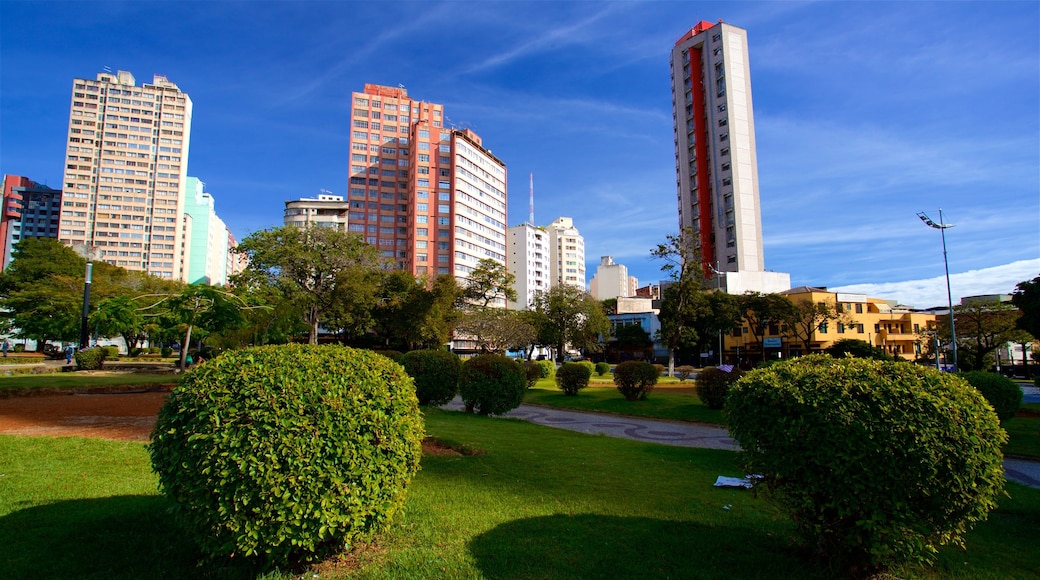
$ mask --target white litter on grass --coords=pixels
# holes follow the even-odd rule
[[[742,478],[736,477],[729,477],[719,475],[713,487],[740,488],[749,489],[753,487],[755,480],[762,478],[758,475],[750,475]]]

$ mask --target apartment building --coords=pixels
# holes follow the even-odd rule
[[[412,99],[404,88],[365,84],[364,91],[352,93],[347,229],[362,236],[399,269],[430,276],[450,274],[463,281],[484,257],[506,264],[507,174],[505,164],[483,145],[481,138],[471,130],[452,128],[446,123],[443,105]]]
[[[790,288],[790,274],[766,271],[764,263],[753,108],[746,30],[727,24],[702,21],[679,38],[671,51],[671,73],[679,228],[692,233],[690,242],[700,255],[705,276],[713,278],[715,270],[726,273],[720,285],[733,295],[747,291],[776,292]]]
[[[73,80],[59,233],[58,238],[84,255],[131,270],[142,271],[165,278],[184,279],[184,193],[190,137],[192,103],[189,97],[163,75],[154,75],[152,83],[139,86],[131,73],[122,70],[114,73],[100,72],[94,80],[78,78]]]
[[[586,291],[586,280],[585,251],[583,238],[570,217],[559,217],[545,228],[549,235],[550,255],[550,269],[551,285],[555,286],[560,284],[573,286]]]
[[[62,192],[36,182],[26,177],[13,175],[4,175],[2,189],[3,195],[0,216],[0,253],[2,257],[2,268],[6,269],[11,261],[13,246],[24,237],[44,237],[57,238]]]
[[[612,256],[602,256],[601,261],[589,285],[589,291],[592,296],[600,300],[623,297],[635,297],[638,287],[638,279],[628,275],[627,266],[615,263]]]
[[[186,228],[187,255],[185,261],[186,281],[190,283],[205,283],[215,285],[226,285],[228,281],[228,255],[233,246],[229,246],[229,240],[233,239],[226,225],[215,212],[215,200],[211,194],[204,191],[205,183],[194,177],[188,177],[186,181],[185,214],[190,221],[190,227]]]
[[[331,227],[342,231],[347,229],[347,219],[349,211],[349,205],[343,196],[333,195],[324,191],[315,198],[304,198],[286,201],[283,219],[284,225],[292,225],[298,227],[308,227],[312,226]],[[358,204],[365,204],[359,200]]]
[[[507,307],[516,310],[525,310],[529,308],[536,294],[549,289],[551,280],[549,234],[544,228],[540,228],[527,223],[509,228],[507,232],[508,248],[506,270],[515,276],[514,288],[517,293],[517,300],[508,302]]]

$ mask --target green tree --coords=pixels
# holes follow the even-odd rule
[[[34,284],[42,282],[54,275],[58,275],[71,278],[80,277],[81,284],[85,273],[86,261],[66,245],[54,238],[42,238],[28,237],[22,239],[13,246],[11,263],[0,275],[0,296],[6,296]]]
[[[827,354],[834,358],[844,358],[848,356],[854,358],[874,359],[878,360],[889,361],[895,360],[889,355],[882,348],[872,345],[865,341],[856,339],[844,338],[834,342],[831,346],[826,349]]]
[[[459,299],[460,291],[453,277],[446,275],[438,277],[431,282],[404,271],[390,271],[383,274],[373,310],[373,329],[382,347],[408,351],[420,348],[439,348],[449,341],[456,322],[456,313],[454,306]]]
[[[467,310],[461,314],[456,331],[473,339],[482,353],[502,354],[509,349],[526,349],[536,340],[537,330],[521,316],[520,311],[493,308]]]
[[[962,371],[985,370],[987,357],[995,351],[997,347],[1008,342],[1010,334],[1015,328],[1019,313],[1017,307],[1007,303],[972,303],[954,306],[954,311],[958,352],[958,365]],[[939,336],[944,343],[948,343],[950,339],[948,322],[938,324]]]
[[[196,327],[208,332],[224,327],[235,326],[241,319],[241,312],[245,305],[239,298],[230,292],[220,288],[204,284],[186,285],[180,293],[169,298],[166,306],[171,315],[184,326],[184,332],[179,365],[184,368],[193,331]]]
[[[10,292],[2,301],[2,307],[9,317],[11,326],[15,329],[18,337],[36,340],[38,351],[42,351],[46,341],[74,342],[80,336],[84,279],[60,275],[53,275],[33,283],[27,284],[20,289]]]
[[[746,321],[754,342],[761,342],[771,326],[792,325],[792,321],[797,319],[797,309],[794,303],[784,295],[774,293],[764,294],[757,292],[746,292],[738,301],[743,320]]]
[[[844,313],[840,313],[834,305],[823,302],[814,302],[806,298],[793,300],[794,308],[788,321],[788,332],[790,337],[802,344],[804,354],[811,354],[814,334],[822,325],[830,322],[845,319]]]
[[[129,350],[136,348],[143,331],[144,323],[140,305],[132,298],[128,296],[117,296],[101,300],[93,311],[89,314],[88,321],[91,328],[101,336],[122,336]]]
[[[1018,283],[1011,299],[1012,304],[1020,310],[1021,314],[1015,323],[1018,328],[1027,332],[1034,337],[1040,337],[1040,275],[1031,280]]]
[[[376,292],[369,277],[357,274],[357,270],[378,270],[380,263],[378,251],[359,236],[332,228],[283,226],[256,232],[245,238],[235,250],[249,257],[249,265],[241,279],[248,283],[261,283],[276,287],[300,309],[303,318],[309,327],[308,343],[316,344],[319,326],[330,320],[334,312],[337,319],[345,321],[349,308],[367,309],[372,301],[360,300],[345,302],[345,298]],[[366,318],[364,312],[354,311],[350,316],[351,320]]]
[[[660,269],[669,276],[671,282],[666,285],[662,284],[662,298],[659,316],[661,327],[659,331],[660,340],[669,349],[668,374],[674,377],[675,351],[680,348],[695,346],[701,337],[696,328],[697,321],[706,317],[710,313],[703,289],[704,278],[699,252],[696,248],[696,236],[690,229],[684,229],[677,235],[667,235],[665,243],[659,244],[650,252],[652,257],[664,261]]]
[[[495,305],[504,307],[507,301],[515,302],[517,298],[517,293],[513,287],[515,283],[515,275],[507,271],[505,265],[499,262],[485,257],[479,261],[477,266],[467,277],[462,295],[463,299],[470,304],[479,308],[487,308]]]
[[[556,350],[557,359],[562,360],[567,344],[584,352],[599,350],[599,337],[608,334],[610,326],[609,320],[603,312],[600,302],[580,288],[566,285],[560,285],[536,294],[533,300],[532,309],[538,312],[541,325],[536,336],[537,343],[552,345]]]

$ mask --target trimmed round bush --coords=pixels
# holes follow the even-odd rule
[[[555,364],[551,361],[547,360],[540,360],[538,361],[534,361],[537,366],[541,369],[541,378],[553,378],[555,374],[556,368]]]
[[[555,379],[557,385],[567,396],[576,396],[578,391],[587,387],[591,376],[590,365],[579,363],[564,363],[557,371]]]
[[[689,378],[696,371],[695,367],[688,365],[683,365],[675,368],[676,373],[681,382],[683,382]]]
[[[165,346],[160,349],[160,356],[163,358],[168,358],[172,356],[173,350],[171,347]]]
[[[610,371],[610,365],[605,362],[599,362],[595,364],[594,372],[599,376],[602,376]]]
[[[159,412],[149,450],[163,492],[203,551],[213,556],[254,557],[275,565],[317,558],[350,547],[385,529],[405,502],[405,488],[419,467],[423,426],[412,381],[401,366],[375,353],[340,346],[291,344],[250,348],[228,352],[188,372]]]
[[[103,364],[108,355],[108,351],[104,348],[95,347],[77,351],[74,354],[74,359],[79,370],[99,370],[103,368]]]
[[[767,496],[788,511],[812,550],[850,575],[868,574],[895,563],[929,561],[941,544],[963,545],[963,535],[996,507],[1004,485],[1001,448],[1008,438],[985,399],[962,378],[930,368],[898,362],[810,355],[749,372],[731,388],[724,412],[730,433],[743,449],[742,459],[748,474],[759,474]]]
[[[496,354],[483,354],[463,362],[459,385],[459,393],[462,397],[467,412],[474,412],[484,415],[501,415],[521,405],[526,387],[525,374],[520,364],[505,356]]]
[[[978,390],[994,409],[1001,423],[1011,419],[1015,417],[1022,402],[1023,394],[1021,387],[1015,382],[1008,378],[998,374],[980,371],[973,371],[960,374],[970,385]]]
[[[542,370],[538,365],[531,361],[525,361],[523,365],[526,381],[526,385],[528,389],[533,388],[542,377]]]
[[[408,374],[413,378],[417,397],[420,405],[442,405],[452,400],[458,392],[458,383],[462,364],[458,356],[445,350],[418,350],[409,352],[401,356],[400,363]]]
[[[656,384],[660,374],[655,365],[642,361],[625,361],[617,365],[614,370],[613,380],[619,392],[629,401],[645,400]]]
[[[731,387],[744,373],[741,369],[734,367],[729,373],[714,367],[710,367],[702,370],[696,377],[697,395],[708,408],[717,410],[723,409],[726,397]]]

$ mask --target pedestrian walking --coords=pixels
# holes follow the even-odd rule
[[[6,337],[3,341],[2,346],[2,354],[4,358],[7,358],[9,349],[10,349],[10,345]]]
[[[67,364],[71,364],[75,349],[71,344],[70,344],[65,347],[64,352]]]

